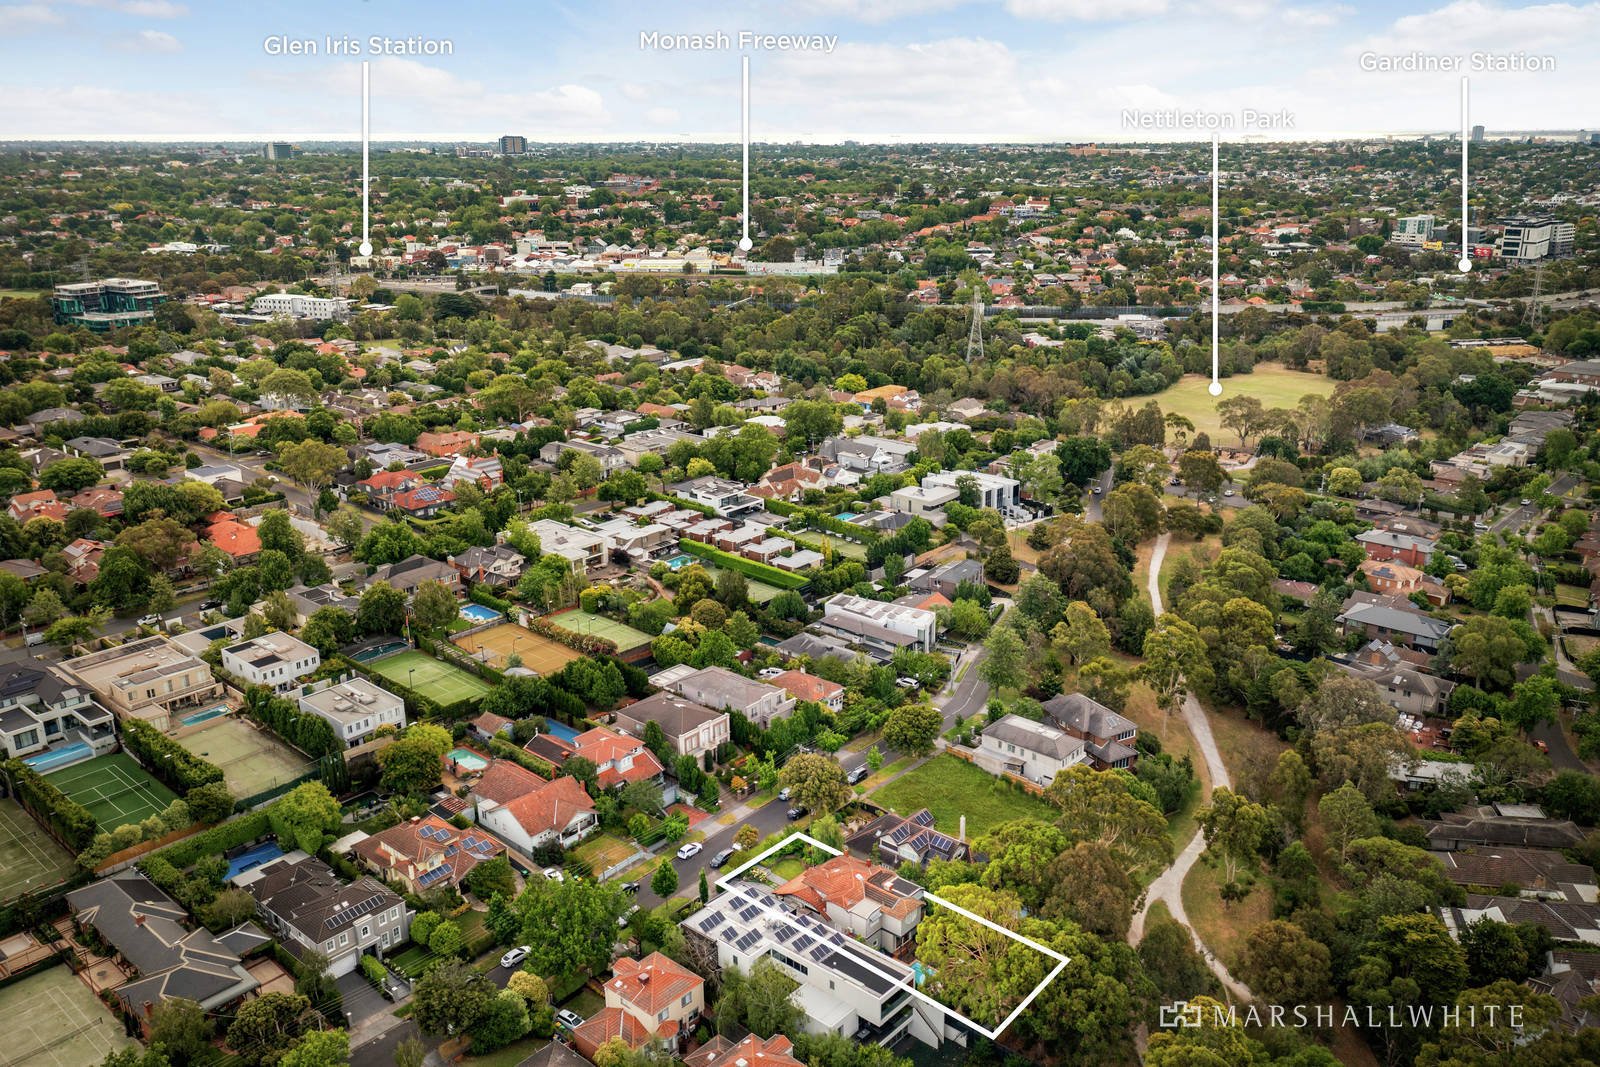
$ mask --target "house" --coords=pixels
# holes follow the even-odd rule
[[[300,711],[318,716],[328,722],[347,747],[355,747],[368,741],[379,728],[387,726],[402,730],[406,724],[404,700],[357,674],[341,679],[325,679],[302,688],[296,697]]]
[[[977,494],[977,507],[994,509],[1004,515],[1020,506],[1021,497],[1020,482],[1015,479],[980,471],[938,471],[924,476],[921,485],[926,490],[960,490],[963,485],[970,485]]]
[[[1371,681],[1383,694],[1387,702],[1403,714],[1419,717],[1443,715],[1447,710],[1449,696],[1456,684],[1427,672],[1406,662],[1396,655],[1393,646],[1374,641],[1352,657],[1335,659],[1335,663],[1348,674]]]
[[[19,656],[0,664],[0,750],[6,759],[34,757],[59,748],[81,744],[89,747],[84,756],[110,753],[117,745],[112,713],[96,703],[88,689],[72,683],[45,664]]]
[[[769,679],[770,684],[786,691],[797,701],[810,701],[819,704],[836,714],[843,710],[844,687],[837,683],[810,674],[802,670],[791,669]]]
[[[460,574],[450,563],[433,560],[422,555],[414,555],[396,563],[379,566],[372,574],[358,583],[363,590],[379,582],[387,582],[391,587],[410,595],[422,582],[437,581],[455,594],[460,595]]]
[[[147,1027],[152,1009],[170,998],[181,997],[195,1001],[206,1011],[215,1011],[237,1002],[259,988],[259,982],[246,970],[237,951],[227,946],[232,934],[216,937],[204,929],[188,929],[189,915],[182,906],[138,872],[126,871],[69,892],[65,898],[76,926],[91,930],[135,975],[110,989],[125,1013]]]
[[[13,495],[7,506],[7,512],[18,524],[26,524],[30,519],[42,517],[64,522],[67,516],[67,509],[56,496],[54,492],[47,490],[32,491]]]
[[[1131,769],[1138,756],[1136,747],[1137,727],[1132,721],[1080,693],[1070,693],[1053,697],[1043,705],[1046,714],[1054,724],[1072,736],[1085,742],[1089,763],[1097,769]]]
[[[1374,529],[1359,534],[1354,538],[1362,546],[1369,560],[1393,561],[1417,568],[1425,568],[1436,548],[1436,542],[1432,539],[1394,530]]]
[[[443,887],[460,890],[467,874],[478,865],[505,853],[505,846],[487,834],[459,829],[432,813],[416,817],[361,840],[354,847],[354,855],[368,870],[387,881],[400,883],[409,893],[420,894]]]
[[[336,978],[356,969],[360,955],[370,953],[382,957],[406,942],[414,913],[403,899],[374,877],[364,876],[351,883],[342,882],[327,864],[296,850],[236,876],[234,883],[253,895],[265,924],[292,954],[310,949],[321,952],[329,961],[329,972]]]
[[[220,512],[210,517],[211,523],[204,537],[206,541],[220,549],[238,564],[254,560],[262,550],[258,532],[254,526],[237,521],[230,513]]]
[[[663,768],[659,760],[643,744],[639,738],[622,735],[604,727],[595,727],[568,740],[543,733],[535,737],[524,747],[529,751],[558,766],[574,755],[596,764],[600,788],[609,789],[637,781],[662,782]]]
[[[886,662],[902,647],[924,652],[933,652],[937,637],[937,617],[934,612],[913,607],[870,600],[841,592],[824,604],[824,618],[815,626],[862,646],[874,657]]]
[[[752,680],[720,666],[712,666],[684,674],[669,683],[668,688],[688,699],[712,708],[738,712],[765,729],[776,719],[789,713],[795,706],[795,699],[784,690],[774,685]]]
[[[1369,638],[1388,640],[1433,652],[1453,628],[1451,624],[1417,612],[1389,604],[1360,601],[1357,597],[1351,597],[1336,620],[1342,625],[1344,634],[1360,633]]]
[[[494,759],[472,786],[468,799],[474,804],[474,821],[526,855],[545,844],[556,841],[564,848],[578,843],[598,826],[598,817],[592,802],[581,783],[568,775],[546,780],[510,760]]]
[[[287,590],[287,595],[296,612],[296,626],[302,626],[318,610],[325,607],[333,607],[353,616],[359,609],[360,597],[346,595],[340,587],[331,582],[317,587],[297,585]]]
[[[805,869],[801,873],[773,890],[776,896],[797,908],[808,911],[835,928],[870,946],[892,954],[912,940],[922,915],[922,888],[898,876],[893,869],[844,854]]]
[[[1560,1025],[1569,1032],[1595,1026],[1597,1021],[1590,998],[1600,991],[1600,954],[1576,949],[1558,948],[1548,953],[1543,973],[1528,979],[1527,984],[1539,993],[1554,997],[1561,1005]]]
[[[736,1043],[718,1034],[683,1059],[686,1067],[724,1067],[728,1065],[751,1067],[806,1067],[793,1053],[793,1043],[785,1036],[779,1033],[766,1040],[752,1033]]]
[[[626,455],[617,448],[601,443],[578,440],[548,442],[542,446],[539,453],[540,460],[551,465],[558,465],[564,453],[574,452],[588,455],[600,462],[603,473],[608,476],[615,472],[626,468],[628,464]]]
[[[1087,763],[1085,743],[1059,729],[1012,714],[984,727],[973,761],[992,773],[1007,773],[1019,776],[1045,788],[1067,767]]]
[[[514,720],[489,712],[483,712],[468,724],[472,735],[482,742],[498,738],[504,740],[512,735],[515,724]]]
[[[529,524],[529,530],[539,538],[540,548],[543,553],[557,555],[569,561],[572,565],[574,572],[581,575],[589,569],[604,566],[609,559],[610,543],[603,535],[584,530],[552,519],[544,518]]]
[[[321,656],[317,649],[286,633],[274,632],[223,648],[221,655],[222,668],[228,673],[252,685],[266,686],[281,694],[294,687],[299,679],[316,671],[321,666]]]
[[[617,710],[615,720],[617,727],[636,737],[643,737],[647,724],[654,723],[661,729],[667,741],[679,756],[691,755],[699,759],[707,753],[714,753],[730,740],[730,717],[726,711],[716,711],[671,693],[659,692]]]
[[[1358,568],[1366,577],[1368,587],[1374,592],[1385,595],[1409,597],[1420,592],[1435,606],[1443,606],[1451,600],[1449,590],[1437,579],[1420,570],[1397,562],[1369,559],[1362,561]]]
[[[934,828],[934,818],[927,808],[903,817],[890,812],[865,825],[846,841],[852,851],[880,858],[886,863],[897,866],[904,861],[922,865],[933,859],[965,859],[971,854],[966,842]]]
[[[463,582],[470,584],[485,584],[497,587],[513,586],[519,581],[526,565],[525,557],[507,544],[497,544],[492,546],[474,546],[457,555],[448,556],[446,561],[457,570]]]
[[[710,508],[719,516],[726,519],[762,511],[766,502],[760,497],[750,494],[742,483],[711,475],[669,485],[670,492],[679,497]]]
[[[106,470],[121,470],[125,465],[128,453],[118,442],[107,438],[80,436],[67,440],[62,447],[68,454],[76,457],[93,459],[101,464]]]
[[[1473,923],[1486,920],[1514,925],[1531,924],[1541,927],[1557,941],[1581,942],[1588,945],[1600,945],[1600,904],[1580,901],[1554,901],[1469,893],[1461,907],[1443,907],[1435,910],[1451,937],[1458,940],[1462,932]]]
[[[173,713],[189,708],[220,703],[224,691],[205,662],[161,636],[153,636],[67,660],[59,666],[66,675],[94,692],[103,704],[119,718],[137,718],[162,731],[169,730]]]
[[[442,432],[425,431],[419,435],[415,444],[415,449],[427,455],[439,458],[453,457],[468,449],[477,447],[480,439],[478,434],[466,431],[451,430]]]
[[[123,495],[121,491],[107,487],[92,487],[79,492],[70,501],[71,510],[83,509],[92,510],[106,518],[120,516],[124,511]]]
[[[817,452],[824,458],[858,474],[897,473],[910,468],[909,456],[917,450],[914,442],[893,440],[869,435],[854,438],[837,436],[824,439]]]
[[[1435,821],[1423,821],[1429,850],[1451,851],[1475,847],[1516,847],[1558,849],[1575,847],[1585,836],[1572,821],[1547,818],[1538,806],[1526,804],[1492,804],[1454,813],[1446,813]]]
[[[407,471],[380,470],[369,477],[354,484],[367,492],[368,496],[383,506],[392,506],[392,501],[397,494],[409,491],[425,483],[420,477]]]
[[[1478,887],[1497,892],[1503,887],[1512,886],[1524,891],[1535,891],[1543,897],[1559,896],[1570,901],[1594,901],[1597,895],[1596,874],[1591,866],[1570,861],[1560,852],[1554,850],[1511,847],[1486,848],[1429,853],[1444,867],[1446,877],[1456,884],[1468,888]]]
[[[434,484],[426,483],[394,493],[389,500],[390,507],[414,518],[433,518],[455,501],[456,496],[453,490]]]
[[[770,888],[736,880],[721,894],[682,922],[687,952],[717,978],[728,967],[748,973],[755,963],[765,958],[800,986],[793,995],[803,1012],[802,1024],[809,1033],[835,1033],[859,1042],[892,1046],[908,1035],[935,1048],[948,1039],[963,1040],[961,1032],[938,1006],[907,994],[917,979],[910,966],[854,940],[807,911],[789,911]]]
[[[633,1050],[655,1042],[675,1052],[693,1031],[705,1008],[704,980],[700,976],[657,951],[640,960],[624,957],[616,960],[604,988],[605,1007],[572,1031],[572,1047],[592,1060],[600,1046],[619,1036]]]
[[[501,459],[497,456],[473,458],[458,454],[441,482],[448,486],[453,486],[463,481],[489,492],[504,482],[504,472]]]
[[[913,590],[924,593],[937,592],[950,600],[954,600],[956,592],[963,582],[974,583],[979,586],[987,586],[982,564],[975,560],[961,559],[948,562],[926,570],[919,570],[905,576],[907,585]]]

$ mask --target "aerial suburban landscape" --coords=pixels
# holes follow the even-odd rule
[[[122,137],[97,122],[125,73],[187,63],[227,16],[121,1],[0,7],[0,28],[41,56],[89,57],[56,35],[91,9],[134,47],[107,46],[103,86],[18,97],[28,116],[0,151],[0,1002],[16,1021],[0,1067],[1016,1067],[1034,1065],[1501,1067],[1600,1063],[1600,133],[1472,124],[1446,62],[1445,113],[1382,133],[1229,137],[1181,123],[1169,138],[978,136],[902,128],[895,95],[837,135],[750,141],[750,67],[739,134],[739,54],[774,55],[772,123],[800,124],[783,63],[888,64],[899,16],[834,4],[845,43],[816,15],[672,35],[619,26],[648,64],[718,54],[721,136],[623,136],[571,127],[575,85],[504,99],[478,84],[503,134],[441,137],[427,124],[364,138],[366,78],[411,78],[449,100],[464,39],[234,34],[268,57],[343,64],[337,120],[289,121],[271,95],[323,91],[309,73],[256,85],[270,131],[215,98],[236,133],[201,134],[170,100]],[[704,121],[643,75],[615,95],[660,124]],[[1002,18],[1060,33],[1079,5],[1015,1]],[[391,13],[340,14],[364,34]]]

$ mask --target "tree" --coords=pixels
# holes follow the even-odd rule
[[[406,616],[406,595],[395,589],[386,582],[380,581],[371,585],[363,592],[356,614],[356,628],[365,635],[398,634],[403,630]]]
[[[456,597],[442,582],[430,580],[419,583],[414,591],[412,601],[412,614],[418,625],[425,630],[439,629],[457,617],[458,609]]]
[[[1125,771],[1097,771],[1081,764],[1064,769],[1044,792],[1044,799],[1060,811],[1055,823],[1067,836],[1068,843],[1098,842],[1110,848],[1129,873],[1158,869],[1171,861],[1172,843],[1166,831],[1166,817],[1146,797],[1149,791]]]
[[[1265,808],[1226,787],[1213,789],[1210,804],[1197,813],[1197,820],[1203,829],[1208,848],[1218,854],[1224,865],[1225,880],[1229,883],[1235,882],[1241,865],[1255,863],[1273,823]]]
[[[921,703],[904,704],[890,712],[883,726],[883,738],[889,746],[905,754],[918,757],[926,756],[934,751],[934,743],[943,727],[943,718],[941,712],[929,704]]]
[[[699,899],[702,905],[706,904],[709,899],[709,886],[705,870],[702,868],[699,873],[698,884],[698,893]]]
[[[1387,702],[1381,690],[1370,680],[1348,674],[1339,669],[1329,668],[1297,708],[1297,715],[1302,726],[1311,734],[1372,722],[1395,723],[1396,709]]]
[[[117,538],[117,545],[129,548],[162,571],[173,570],[181,559],[185,559],[196,540],[194,534],[183,524],[173,519],[163,517],[150,519],[124,530]]]
[[[1249,986],[1253,993],[1267,1004],[1282,1005],[1308,1004],[1325,1000],[1331,989],[1330,953],[1327,946],[1307,935],[1304,930],[1292,922],[1273,920],[1256,927],[1247,935],[1240,976]]]
[[[307,1033],[278,1060],[278,1067],[346,1067],[350,1060],[349,1032],[343,1030],[314,1030]]]
[[[1314,736],[1311,744],[1313,761],[1318,771],[1319,782],[1326,791],[1346,782],[1352,783],[1376,806],[1393,796],[1393,785],[1388,776],[1393,761],[1405,755],[1406,744],[1392,726],[1384,723],[1370,723],[1325,731]]]
[[[1341,863],[1346,859],[1350,845],[1354,841],[1372,836],[1379,831],[1379,821],[1365,795],[1353,784],[1348,782],[1332,792],[1325,794],[1318,803],[1318,812],[1330,846],[1337,849]]]
[[[459,954],[463,946],[463,938],[459,924],[451,920],[444,920],[439,923],[429,935],[427,943],[428,949],[435,955],[442,958],[450,958]]]
[[[38,480],[41,488],[56,491],[77,492],[99,483],[105,476],[105,470],[97,460],[75,457],[58,460],[45,466],[39,473]]]
[[[471,1028],[471,1052],[475,1055],[484,1055],[506,1046],[526,1035],[531,1027],[527,1001],[517,993],[506,988],[493,998],[484,1017]]]
[[[1267,794],[1273,805],[1283,816],[1288,825],[1298,832],[1303,829],[1305,810],[1313,785],[1313,776],[1299,753],[1291,748],[1281,753],[1267,781]]]
[[[1141,542],[1159,533],[1163,524],[1163,509],[1159,496],[1147,485],[1139,483],[1126,483],[1116,487],[1106,498],[1102,507],[1103,520],[1107,529],[1115,536],[1131,542]]]
[[[1054,454],[1060,465],[1061,476],[1067,482],[1081,488],[1087,486],[1090,481],[1110,467],[1112,458],[1110,448],[1098,438],[1084,435],[1075,435],[1067,438],[1058,445]]]
[[[160,1000],[153,1009],[149,1039],[150,1046],[160,1046],[174,1067],[182,1067],[201,1062],[210,1049],[212,1025],[201,1006],[193,1000],[178,997]]]
[[[654,871],[650,884],[651,890],[659,897],[666,899],[670,898],[677,890],[679,885],[679,877],[670,859],[664,858]]]
[[[822,440],[839,432],[843,426],[842,418],[834,405],[826,401],[797,400],[784,407],[784,418],[786,439],[792,447],[809,450]]]
[[[1206,684],[1211,674],[1205,642],[1193,624],[1171,613],[1162,613],[1147,633],[1143,645],[1144,662],[1140,670],[1140,676],[1154,692],[1159,706],[1168,714],[1178,706],[1187,687],[1191,684]]]
[[[249,893],[241,889],[231,888],[222,891],[208,904],[201,909],[202,918],[207,926],[219,929],[229,929],[254,917],[256,907],[255,900]]]
[[[1017,582],[1020,575],[1020,568],[1013,556],[1008,544],[1003,542],[989,552],[984,562],[984,574],[989,580],[1001,585],[1009,585]]]
[[[417,982],[414,988],[412,1017],[424,1034],[451,1035],[468,1032],[488,1015],[493,1001],[499,992],[487,976],[462,963],[448,962],[429,969]]]
[[[800,753],[791,758],[782,768],[779,778],[782,785],[789,788],[795,802],[816,813],[829,813],[841,807],[852,798],[853,793],[846,780],[846,774],[835,757],[818,753]]]
[[[985,644],[986,656],[979,666],[980,677],[997,689],[1020,689],[1026,682],[1025,664],[1027,648],[1011,627],[1002,624],[992,630]]]
[[[87,617],[68,616],[57,621],[49,626],[44,633],[45,640],[65,650],[94,637],[100,624],[95,618]]]
[[[419,553],[424,544],[407,524],[395,521],[378,523],[364,536],[354,551],[355,557],[374,566],[399,562]]]
[[[297,786],[271,807],[270,816],[273,830],[286,849],[297,848],[314,855],[321,849],[324,835],[338,829],[342,815],[339,803],[321,781],[310,781]]]
[[[576,878],[554,881],[535,878],[513,907],[522,921],[522,943],[531,947],[527,965],[541,974],[559,978],[602,973],[610,963],[610,951],[616,931],[616,921],[627,905],[619,888]],[[670,868],[670,862],[661,865]]]
[[[539,976],[527,970],[518,970],[511,974],[506,988],[520,996],[531,1006],[540,1006],[550,1003],[550,994],[547,983]]]
[[[726,1014],[732,1014],[751,1031],[762,1038],[769,1038],[778,1033],[798,1032],[804,1020],[804,1014],[792,998],[799,985],[769,959],[762,956],[746,974],[730,968],[724,975],[737,973],[738,977],[724,986],[723,996],[731,1001],[726,1007],[718,1003],[719,1030]]]
[[[1379,1027],[1377,1034],[1392,1062],[1404,1062],[1418,1042],[1418,1035],[1409,1023],[1411,1005],[1449,1003],[1464,987],[1467,969],[1463,950],[1450,936],[1440,919],[1431,913],[1387,915],[1377,920],[1375,934],[1359,950],[1355,961],[1348,971],[1348,999],[1352,1004],[1385,1013],[1394,1012],[1402,1021],[1402,1027]]]
[[[1155,984],[1157,994],[1162,1002],[1190,1000],[1198,994],[1210,991],[1218,983],[1195,947],[1192,933],[1163,912],[1159,914],[1151,914],[1144,927],[1144,936],[1138,947],[1138,954],[1146,974]]]
[[[649,491],[648,485],[643,475],[636,470],[622,470],[614,473],[600,485],[597,493],[598,499],[629,504],[633,504],[644,498]]]
[[[384,789],[409,796],[421,796],[438,787],[442,778],[442,765],[439,756],[427,742],[420,738],[407,734],[378,752],[377,759],[380,770],[380,783]]]
[[[1193,450],[1181,454],[1178,463],[1178,477],[1184,486],[1201,493],[1209,494],[1217,492],[1228,481],[1228,477],[1214,454],[1208,451]]]
[[[1345,466],[1338,466],[1328,471],[1326,483],[1326,490],[1332,494],[1342,496],[1353,496],[1360,492],[1364,481],[1358,469]]]
[[[1246,395],[1233,395],[1217,401],[1216,408],[1220,423],[1225,428],[1233,430],[1240,435],[1240,448],[1247,446],[1248,438],[1260,427],[1264,409],[1262,403],[1258,398]]]
[[[1051,644],[1068,666],[1078,667],[1098,657],[1108,655],[1112,649],[1109,630],[1090,606],[1082,601],[1074,601],[1066,605],[1061,620],[1050,632]]]
[[[310,1004],[306,996],[272,991],[248,1001],[238,1008],[226,1035],[228,1046],[238,1050],[243,1061],[252,1066],[275,1063],[281,1054],[296,1042],[307,1029]]]
[[[325,657],[330,656],[355,638],[355,621],[348,612],[336,607],[329,606],[316,609],[307,620],[299,635],[303,640],[317,649]]]
[[[427,1054],[427,1048],[419,1038],[412,1036],[400,1041],[394,1052],[394,1061],[395,1067],[423,1067]]]
[[[1126,938],[1138,892],[1117,854],[1109,845],[1099,841],[1081,841],[1054,857],[1043,871],[1047,889],[1041,913],[1047,919],[1068,920],[1093,933],[1120,942]]]
[[[23,619],[28,625],[36,627],[48,627],[68,613],[56,590],[41,585],[33,595],[23,613]]]
[[[365,533],[366,522],[361,512],[351,504],[341,504],[325,521],[325,527],[334,540],[348,550],[360,543]]]
[[[1501,717],[1506,723],[1520,730],[1528,731],[1540,723],[1554,723],[1561,706],[1561,688],[1555,679],[1547,675],[1539,674],[1525,679],[1514,686],[1510,699],[1502,704]]]

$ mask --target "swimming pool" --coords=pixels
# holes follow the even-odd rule
[[[405,641],[394,641],[363,650],[352,654],[351,658],[362,663],[368,663],[407,649],[411,646]]]
[[[666,561],[668,566],[674,571],[679,570],[695,561],[694,557],[685,554],[681,554],[671,558]]]
[[[264,842],[229,858],[229,866],[224,880],[229,881],[238,875],[284,855],[283,849],[275,842]]]
[[[228,714],[230,710],[227,705],[219,705],[179,717],[178,723],[182,726],[190,726]]]
[[[578,731],[574,728],[552,718],[545,718],[545,732],[552,736],[569,742],[574,740],[578,735]]]
[[[447,757],[460,772],[475,773],[483,771],[487,766],[487,761],[480,755],[464,748],[456,748],[447,753]]]
[[[839,512],[835,517],[839,520],[845,522],[849,522],[858,517],[859,513],[851,512]]]
[[[488,623],[503,617],[501,613],[482,605],[471,603],[462,606],[459,610],[460,617],[476,624]]]
[[[59,748],[25,757],[23,762],[36,771],[44,773],[61,768],[76,762],[92,757],[93,749],[87,742],[77,742]]]

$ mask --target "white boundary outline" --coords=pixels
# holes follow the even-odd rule
[[[843,944],[851,947],[858,962],[882,977],[991,1040],[996,1040],[1049,984],[1057,977],[1070,961],[1066,956],[957,905],[933,893],[924,891],[923,897],[987,928],[991,929],[1056,961],[1055,965],[1034,989],[1030,991],[1005,1019],[991,1030],[918,989],[913,978],[906,978],[880,970],[864,957],[872,954],[847,938]],[[798,830],[716,880],[715,887],[722,892],[729,892],[734,879],[769,856],[788,847],[799,840],[834,856],[846,854]]]

